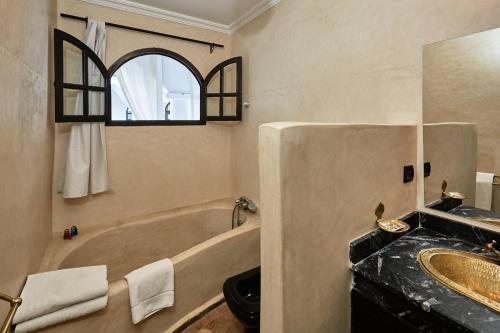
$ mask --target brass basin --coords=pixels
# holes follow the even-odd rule
[[[495,261],[479,255],[465,252],[446,249],[433,248],[420,251],[418,255],[418,259],[423,270],[446,286],[460,293],[497,311],[500,312],[500,265]]]

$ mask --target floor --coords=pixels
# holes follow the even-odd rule
[[[225,303],[224,303],[213,310],[194,323],[181,333],[244,333],[244,328],[242,325],[232,314]]]

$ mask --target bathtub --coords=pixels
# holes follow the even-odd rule
[[[233,230],[231,226],[232,202],[228,200],[190,207],[136,219],[114,223],[100,229],[82,229],[77,237],[70,241],[63,241],[61,235],[55,236],[48,248],[41,265],[41,272],[65,268],[106,264],[108,267],[109,299],[107,308],[94,314],[44,329],[39,332],[163,332],[174,332],[204,311],[222,300],[222,284],[228,277],[260,265],[260,223],[257,215],[248,215],[246,224]],[[144,265],[165,258],[171,258],[175,271],[175,305],[156,314],[137,325],[132,325],[127,284],[123,277],[129,272]]]

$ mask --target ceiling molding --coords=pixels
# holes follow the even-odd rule
[[[230,33],[233,33],[256,18],[262,14],[266,11],[278,4],[282,0],[263,0],[255,6],[236,20],[230,25]]]
[[[239,18],[229,25],[222,24],[182,14],[142,4],[127,0],[79,0],[88,3],[125,11],[132,13],[143,15],[172,22],[196,27],[213,31],[224,33],[231,34],[260,15],[264,12],[277,4],[281,0],[263,0]]]
[[[174,12],[126,0],[79,0],[84,2],[121,10],[133,13],[168,21],[187,25],[223,33],[230,33],[230,26],[209,21],[186,15],[181,14]]]

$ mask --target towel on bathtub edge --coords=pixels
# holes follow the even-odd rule
[[[59,323],[78,318],[103,309],[107,306],[108,299],[108,295],[106,295],[95,299],[73,305],[51,313],[17,324],[14,333],[27,333],[36,331]]]
[[[174,302],[174,268],[172,262],[168,259],[163,259],[133,271],[125,276],[128,284],[132,318],[132,322],[136,324],[165,308],[173,306]]]
[[[22,302],[15,316],[13,323],[16,324],[28,321],[57,311],[77,304],[97,299],[107,295],[108,291],[107,270],[107,266],[96,266],[66,269],[29,275],[21,294]]]

